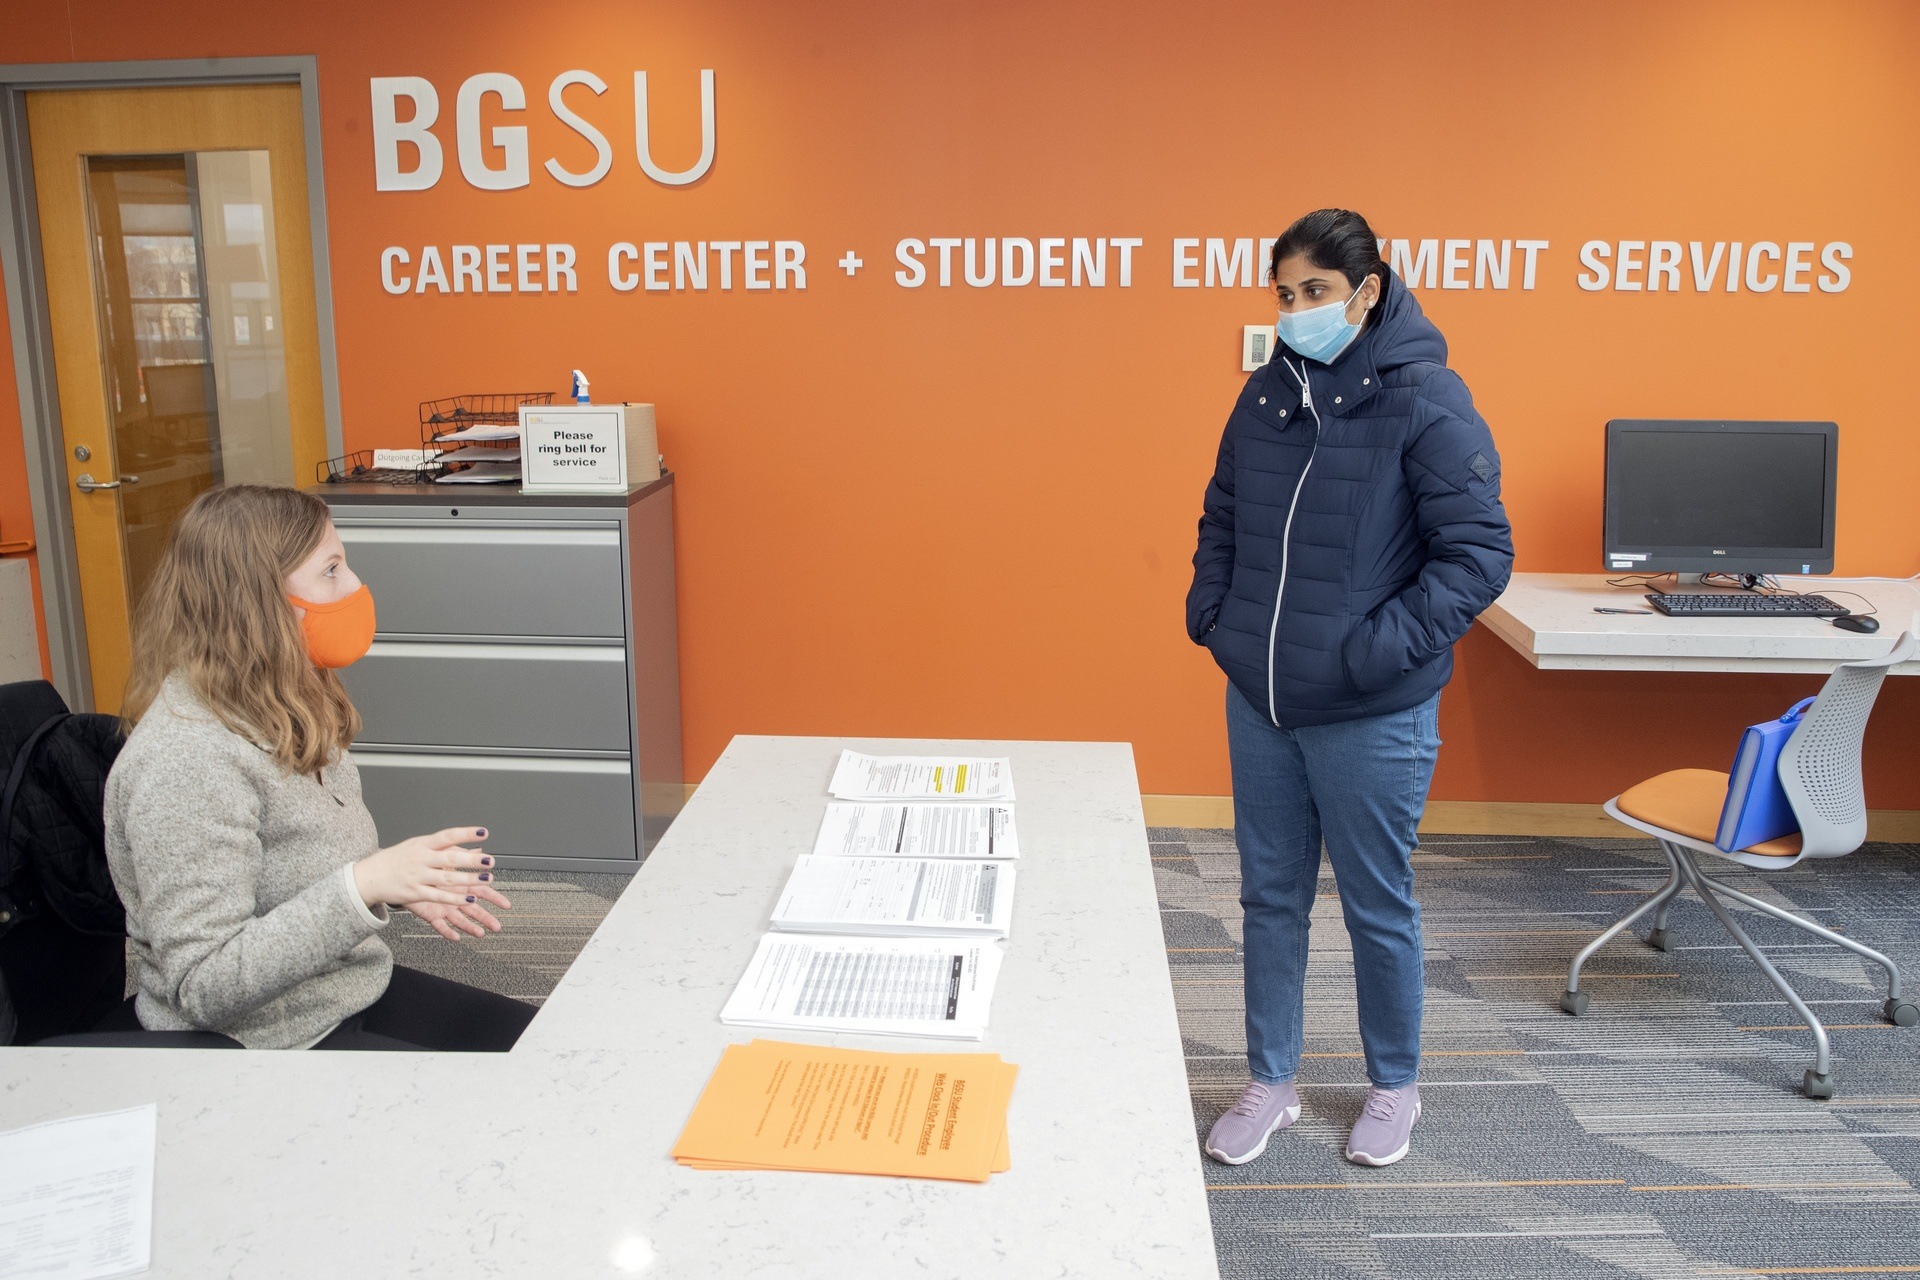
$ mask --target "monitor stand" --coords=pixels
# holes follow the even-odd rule
[[[1700,588],[1710,591],[1739,589],[1738,584],[1755,575],[1728,572],[1715,575],[1703,573],[1683,573],[1674,574],[1676,588]],[[1731,586],[1725,583],[1709,585],[1704,580],[1709,576],[1718,576],[1735,580],[1735,585]]]

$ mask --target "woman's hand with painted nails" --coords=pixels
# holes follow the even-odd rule
[[[490,887],[493,860],[483,849],[467,847],[467,842],[485,839],[485,828],[452,828],[428,835],[415,837],[381,850],[353,864],[354,883],[368,907],[384,903],[403,904],[432,903],[458,907],[473,903],[482,896],[505,907],[505,899]]]
[[[441,936],[451,941],[460,941],[464,935],[484,937],[488,931],[499,932],[502,927],[500,920],[473,899],[482,897],[502,909],[510,909],[510,902],[490,884],[479,887],[474,895],[458,905],[424,901],[404,904],[406,910],[427,923]]]

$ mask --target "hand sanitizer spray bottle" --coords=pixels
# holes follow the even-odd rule
[[[581,370],[575,369],[572,373],[572,393],[575,403],[584,405],[589,403],[589,381]]]

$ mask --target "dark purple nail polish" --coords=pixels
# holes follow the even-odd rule
[[[491,880],[490,873],[479,873],[478,879],[483,882]]]
[[[476,901],[476,897],[472,895],[468,895],[465,900],[469,903],[472,903]]]
[[[491,857],[482,857],[481,862],[483,866],[490,866],[494,863]]]
[[[487,830],[483,828],[475,829],[479,838],[484,838],[488,835]]]

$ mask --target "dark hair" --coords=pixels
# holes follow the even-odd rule
[[[1351,288],[1358,289],[1369,274],[1380,274],[1382,289],[1387,283],[1388,266],[1379,255],[1378,239],[1364,217],[1350,210],[1329,208],[1311,212],[1294,221],[1273,245],[1267,275],[1271,284],[1282,259],[1302,254],[1317,268],[1341,271]]]

